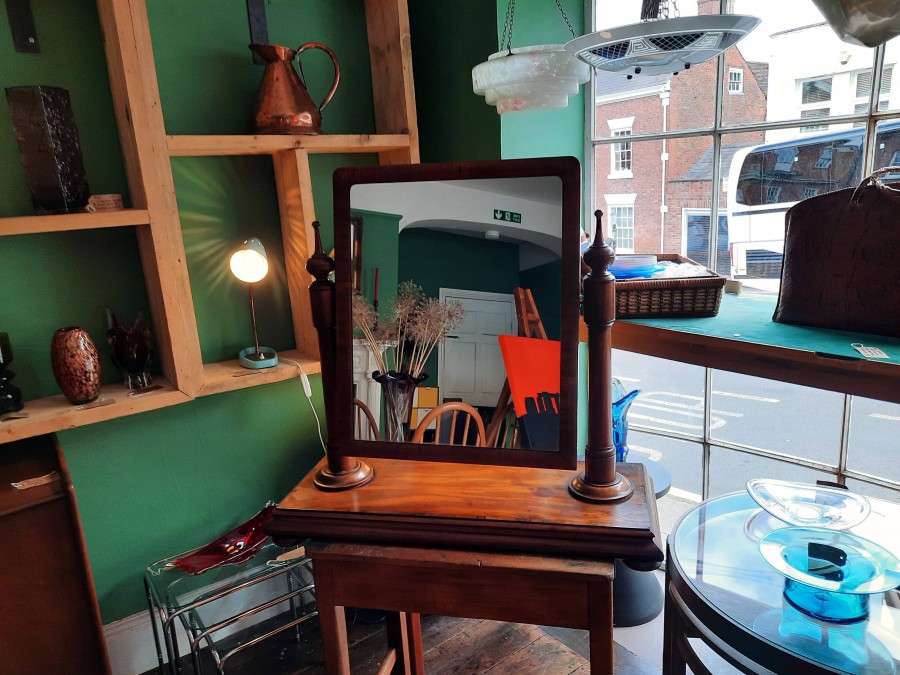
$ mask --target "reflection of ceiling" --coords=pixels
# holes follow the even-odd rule
[[[401,214],[400,229],[424,228],[485,239],[485,232],[492,230],[499,234],[499,241],[520,244],[520,268],[526,269],[558,259],[561,251],[560,227],[561,219],[561,180],[557,177],[531,177],[521,178],[374,184],[354,185],[351,192],[351,204],[353,208]],[[521,215],[521,223],[508,222],[497,218],[495,214],[509,211]]]

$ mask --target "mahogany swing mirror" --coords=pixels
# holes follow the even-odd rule
[[[335,311],[334,401],[329,412],[329,464],[336,467],[342,458],[365,457],[572,469],[576,467],[581,169],[575,157],[342,168],[334,173]],[[361,221],[363,238],[354,242],[352,223]]]

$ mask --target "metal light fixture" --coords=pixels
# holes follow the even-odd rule
[[[511,47],[515,8],[515,0],[509,0],[506,19],[501,40],[504,50],[489,56],[487,61],[474,67],[472,73],[474,93],[485,96],[487,104],[496,106],[498,114],[540,109],[567,107],[568,97],[578,93],[580,85],[589,80],[590,68],[570,55],[563,44],[548,44],[515,48]],[[574,31],[559,1],[557,5],[571,34],[575,36]]]
[[[603,30],[573,39],[564,46],[569,53],[596,68],[609,71],[628,73],[629,79],[634,75],[649,75],[675,73],[718,56],[752,31],[760,22],[759,18],[743,15],[718,14],[668,18],[668,0],[644,0],[640,23]]]
[[[254,345],[239,352],[239,362],[243,367],[251,369],[259,369],[272,367],[278,364],[278,355],[273,349],[266,347],[260,347],[258,339],[253,292],[253,284],[262,280],[268,274],[268,262],[266,252],[264,247],[258,238],[252,238],[243,242],[230,258],[230,268],[235,277],[247,284]]]

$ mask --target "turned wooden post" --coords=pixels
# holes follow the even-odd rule
[[[313,324],[317,330],[321,364],[321,374],[326,417],[329,422],[337,419],[337,407],[343,403],[349,406],[349,401],[342,402],[337,399],[336,377],[337,367],[335,293],[335,283],[328,278],[335,268],[334,260],[324,252],[321,241],[319,221],[314,221],[312,225],[315,239],[315,249],[306,266],[307,271],[316,279],[309,287]],[[329,432],[326,444],[327,464],[316,473],[314,481],[317,487],[326,490],[340,490],[360,486],[370,481],[374,476],[373,469],[356,458],[336,455],[333,451],[334,446],[333,435]]]
[[[585,465],[583,473],[577,474],[569,483],[569,491],[578,498],[588,501],[605,502],[622,500],[630,496],[634,490],[632,483],[617,472],[612,430],[612,404],[611,331],[615,318],[615,279],[607,270],[615,258],[614,251],[604,243],[601,222],[602,211],[595,211],[597,223],[595,239],[582,258],[591,270],[584,278],[583,291],[584,320],[588,328],[588,442],[585,452]]]

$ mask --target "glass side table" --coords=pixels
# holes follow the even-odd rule
[[[163,653],[164,647],[170,673],[180,672],[178,639],[176,635],[176,620],[182,624],[189,639],[188,650],[191,654],[195,673],[201,673],[200,650],[208,646],[219,673],[223,673],[227,662],[235,654],[289,628],[294,628],[299,642],[299,625],[317,615],[311,563],[301,549],[286,549],[269,541],[249,560],[240,564],[225,564],[196,575],[179,570],[172,564],[181,554],[155,562],[143,574],[161,674],[165,667]],[[249,618],[266,619],[270,615],[284,618],[273,629],[248,636],[244,629],[254,624]]]
[[[745,491],[710,500],[684,514],[667,540],[667,557],[663,656],[663,673],[684,675],[686,666],[696,673],[708,673],[689,638],[698,638],[739,670],[746,673],[826,673],[891,674],[900,671],[900,595],[897,590],[869,596],[869,618],[854,623],[840,624],[818,620],[792,606],[783,596],[785,577],[769,566],[758,552],[758,540],[775,529],[789,526],[764,512]],[[871,498],[872,512],[864,522],[848,531],[876,541],[896,555],[900,554],[900,534],[896,525],[900,516],[900,505]]]

